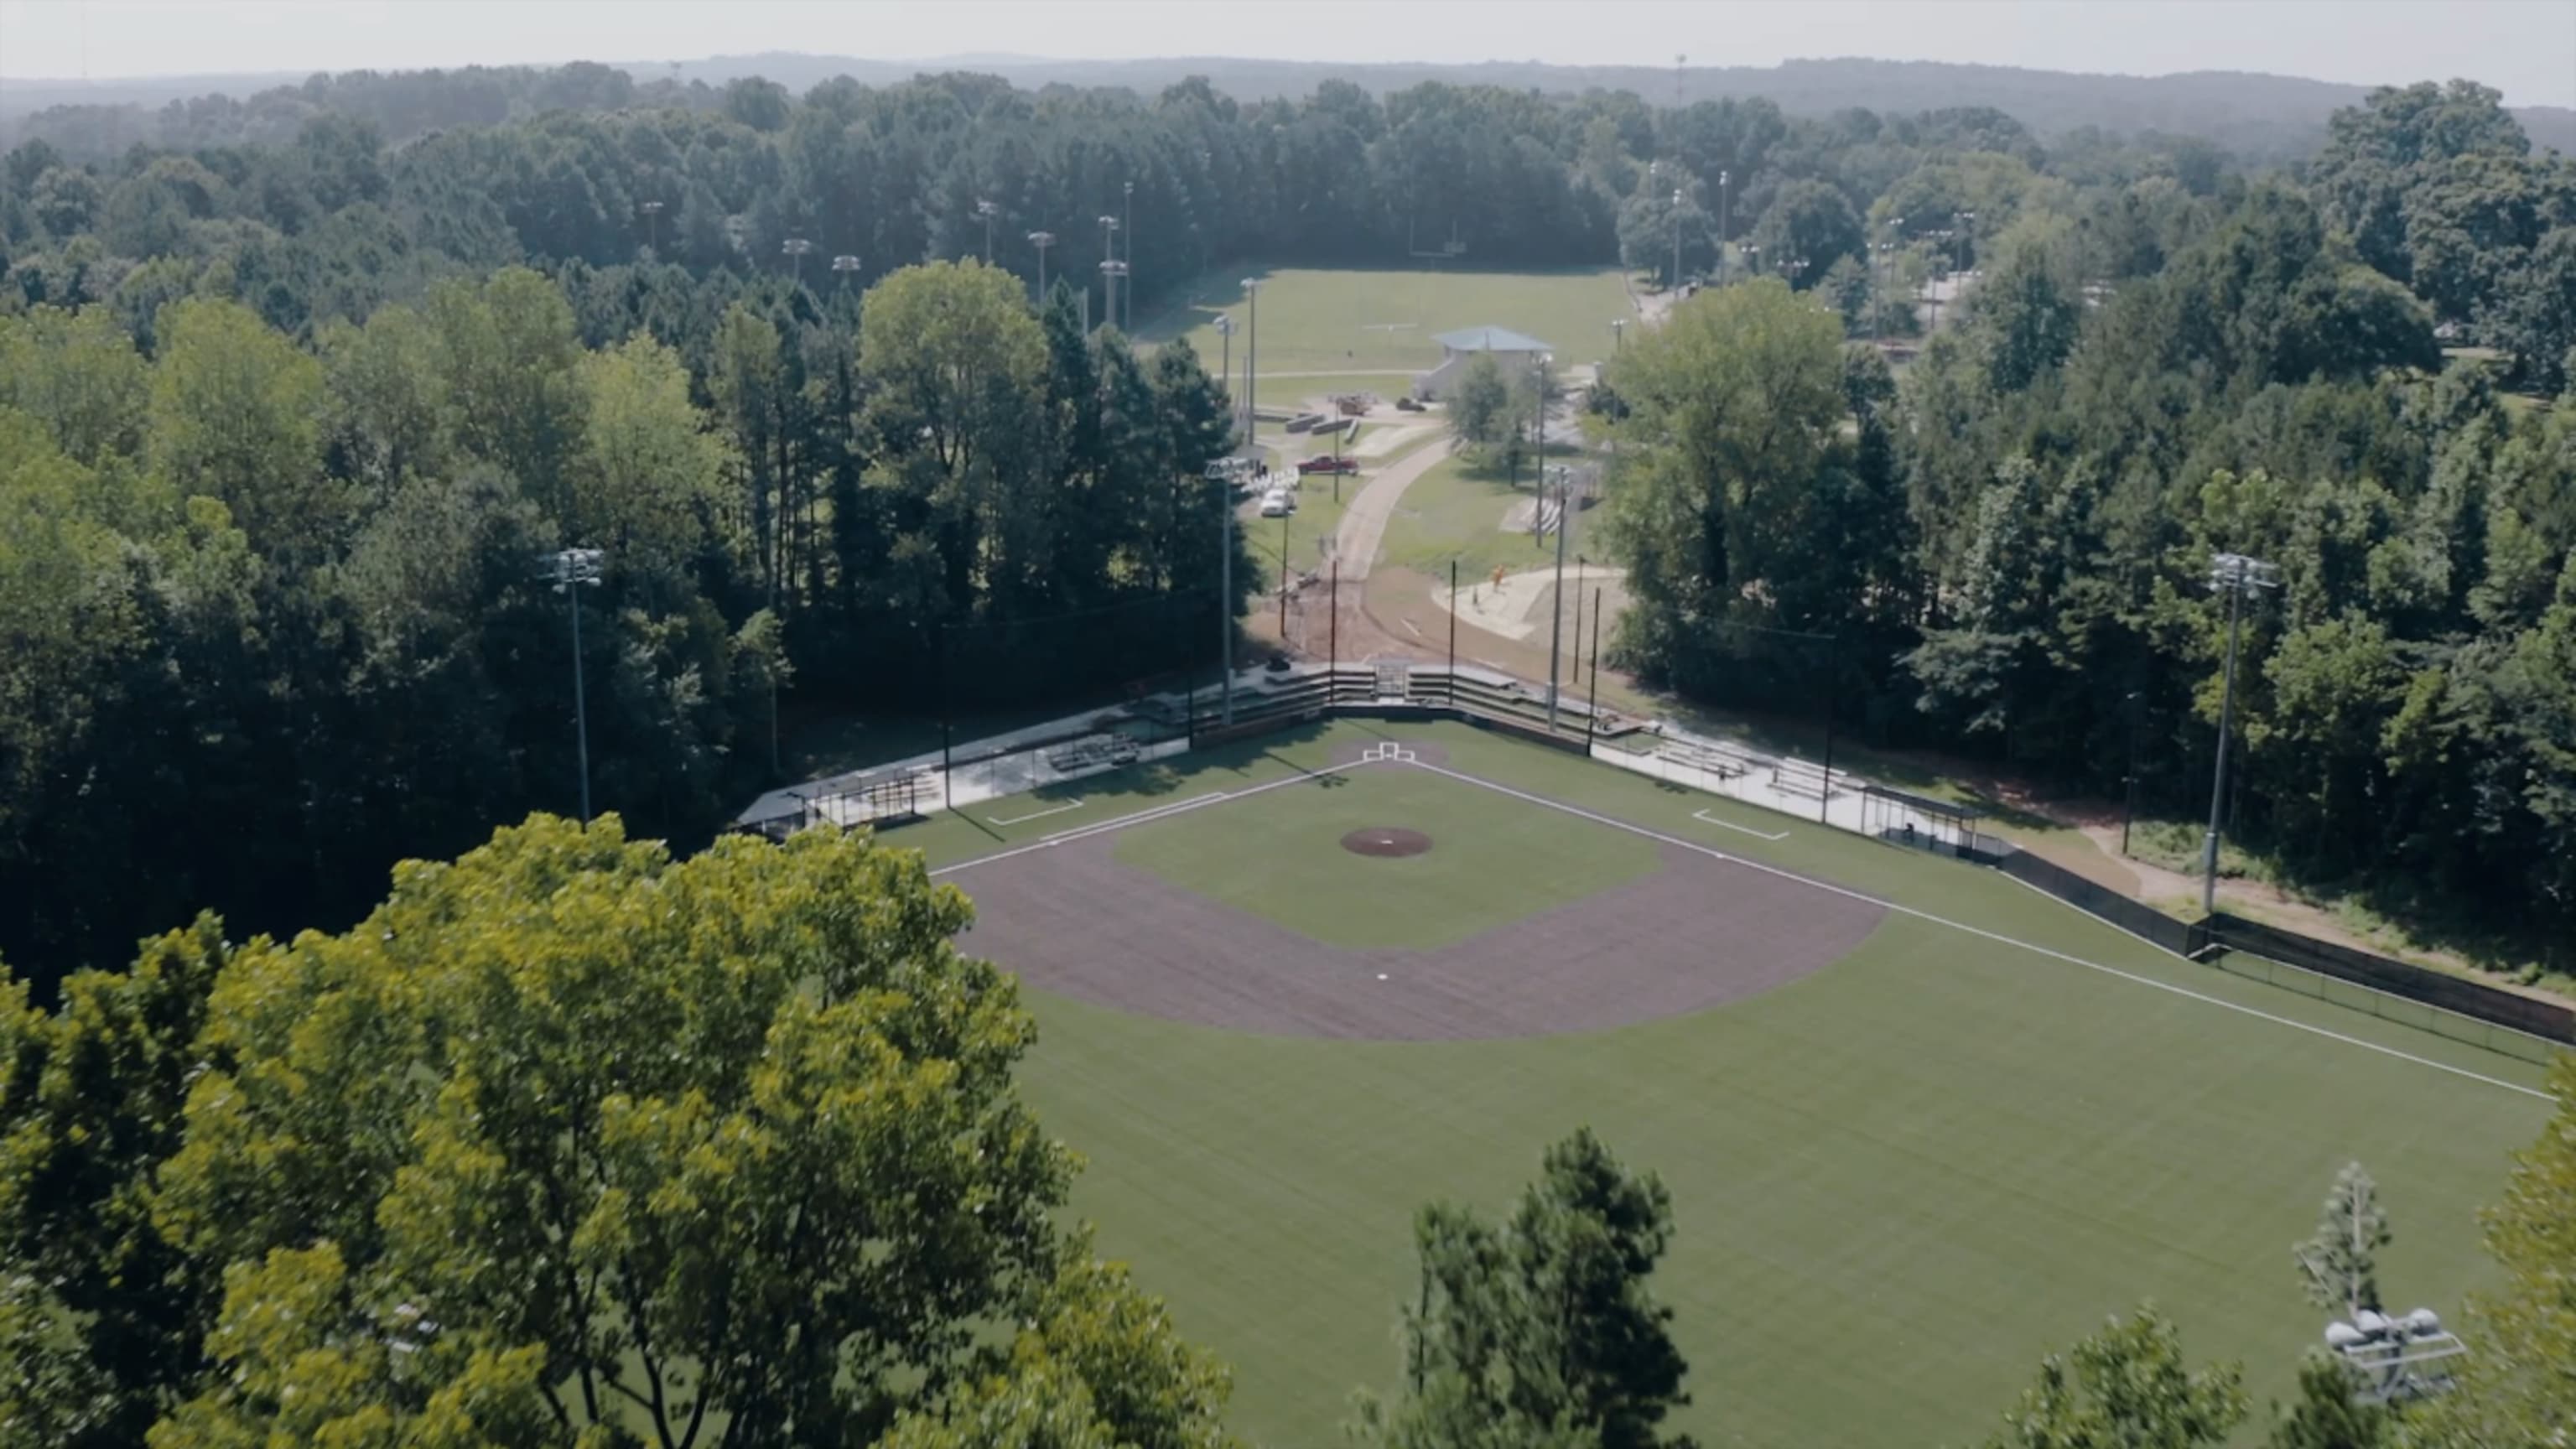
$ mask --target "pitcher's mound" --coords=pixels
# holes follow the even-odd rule
[[[1344,836],[1340,842],[1344,849],[1365,856],[1390,857],[1412,856],[1427,852],[1433,846],[1430,837],[1418,831],[1400,828],[1374,827],[1354,831]]]

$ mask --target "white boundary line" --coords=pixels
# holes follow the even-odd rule
[[[1079,797],[1068,803],[1029,814],[1006,819],[987,816],[988,823],[998,827],[1016,825],[1081,808],[1086,802]]]
[[[1769,841],[1779,841],[1788,838],[1789,832],[1782,832],[1775,834],[1762,832],[1710,816],[1704,808],[1693,813],[1692,819]]]
[[[1355,769],[1368,762],[1357,762],[1304,773],[1231,792],[1220,791],[1043,836],[1036,842],[936,868],[927,873],[932,879],[1079,841],[1135,825],[1150,823],[1219,803],[1244,799],[1282,787],[1308,783]]]
[[[1447,768],[1417,761],[1415,767],[1541,806],[1831,893],[2063,962],[2377,1053],[2545,1101],[2555,1100],[2548,1093],[2179,986],[2047,948],[1765,864],[1736,857],[1709,847]]]

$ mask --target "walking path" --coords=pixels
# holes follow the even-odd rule
[[[1453,442],[1445,437],[1392,464],[1370,481],[1348,504],[1336,534],[1335,551],[1345,583],[1365,582],[1380,545],[1386,524],[1405,490],[1428,470],[1451,453]]]

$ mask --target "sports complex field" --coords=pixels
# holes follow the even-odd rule
[[[1534,1172],[1541,1147],[1582,1123],[1671,1186],[1679,1239],[1658,1275],[1698,1399],[1680,1423],[1708,1444],[1915,1446],[1981,1438],[2046,1353],[2145,1298],[2175,1315],[2196,1358],[2243,1358],[2257,1402],[2281,1395],[2322,1321],[2300,1298],[2288,1257],[2338,1166],[2358,1157],[2382,1182],[2398,1235],[2381,1266],[2392,1299],[2450,1310],[2484,1272],[2473,1216],[2546,1117],[2538,1067],[2169,957],[1992,872],[1835,832],[1459,725],[1342,722],[1213,749],[936,817],[893,834],[978,902],[966,947],[1022,974],[1043,1033],[1024,1076],[1045,1121],[1089,1159],[1076,1204],[1192,1336],[1236,1366],[1235,1427],[1271,1446],[1329,1441],[1355,1385],[1392,1386],[1395,1308],[1411,1284],[1410,1215],[1434,1196],[1498,1208]]]
[[[1250,314],[1239,280],[1248,274],[1259,279],[1259,351],[1263,402],[1274,396],[1273,378],[1294,372],[1330,375],[1339,387],[1363,387],[1391,396],[1403,390],[1404,374],[1432,367],[1442,359],[1437,333],[1480,325],[1511,328],[1552,344],[1562,364],[1590,363],[1607,356],[1615,343],[1610,321],[1636,315],[1620,274],[1616,269],[1551,272],[1489,272],[1455,269],[1250,269],[1209,275],[1183,289],[1181,304],[1160,311],[1137,330],[1144,340],[1158,342],[1182,334],[1212,367],[1227,347],[1213,325],[1219,312],[1231,314],[1237,330],[1231,344],[1234,367],[1242,367]]]

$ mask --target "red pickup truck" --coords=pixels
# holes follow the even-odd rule
[[[1328,455],[1319,455],[1301,461],[1297,466],[1300,474],[1336,474],[1355,475],[1360,471],[1358,461],[1352,458],[1338,458]]]

